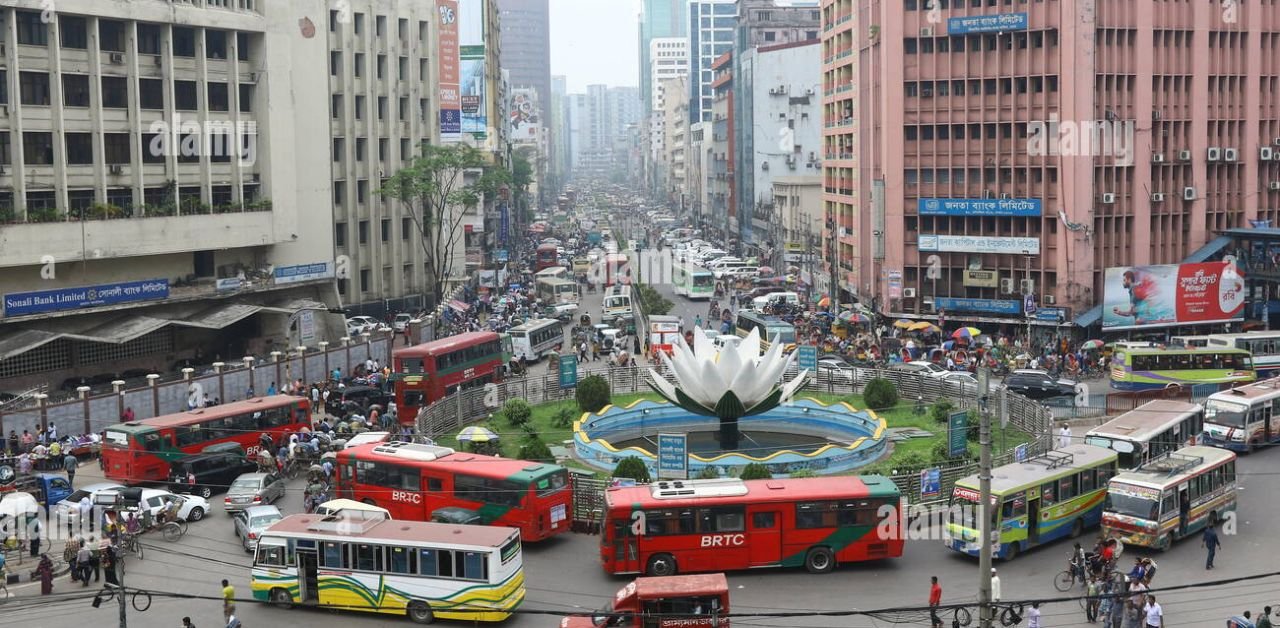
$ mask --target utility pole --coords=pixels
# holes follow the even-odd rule
[[[992,518],[995,513],[991,512],[992,444],[990,415],[987,408],[989,375],[984,366],[979,376],[980,422],[980,468],[979,472],[980,490],[980,501],[979,514],[980,518],[979,585],[979,628],[994,628],[994,611],[991,604],[992,590],[991,570],[992,560]]]
[[[127,628],[127,618],[126,593],[123,570],[119,568],[119,557],[113,562],[112,567],[116,573],[116,580],[119,584],[118,596],[119,616],[119,628]],[[134,542],[141,542],[136,540]]]

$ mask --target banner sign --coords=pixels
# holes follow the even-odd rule
[[[802,345],[797,348],[797,357],[798,367],[802,370],[806,370],[815,375],[817,374],[818,364],[818,352],[816,346],[808,345]]]
[[[437,62],[439,98],[439,122],[441,139],[445,141],[455,141],[461,138],[461,114],[458,24],[458,0],[436,0],[437,36]]]
[[[309,346],[317,340],[317,328],[315,318],[315,312],[312,310],[303,310],[298,313],[298,317],[297,321],[298,325],[300,343],[305,346]]]
[[[1062,323],[1070,321],[1070,309],[1061,307],[1040,307],[1036,312],[1033,318],[1039,321]]]
[[[508,250],[504,249],[498,249],[494,250],[493,255],[495,262],[504,263],[509,262],[509,254]]]
[[[578,379],[578,369],[577,356],[571,353],[560,354],[559,361],[559,384],[561,388],[571,388],[575,387]]]
[[[892,270],[887,272],[888,284],[889,299],[898,299],[902,298],[902,272],[897,270]]]
[[[319,262],[310,264],[274,267],[273,275],[275,285],[281,285],[330,278],[334,276],[333,268],[330,262]]]
[[[1038,199],[968,199],[946,198],[931,199],[921,198],[918,202],[918,215],[957,216],[994,216],[1037,217],[1042,215],[1042,201]]]
[[[1019,463],[1025,462],[1027,458],[1028,450],[1026,443],[1020,444],[1015,448],[1015,461]]]
[[[505,245],[508,241],[508,236],[510,229],[510,215],[508,203],[502,202],[499,207],[500,215],[499,242]]]
[[[1016,300],[1005,300],[935,297],[936,307],[941,310],[951,311],[974,312],[997,314],[1020,314],[1022,310],[1022,303]]]
[[[658,450],[657,473],[659,479],[688,479],[687,462],[688,458],[687,451],[687,434],[661,433],[658,436]]]
[[[941,469],[937,467],[920,470],[920,497],[922,501],[940,497],[941,491]]]
[[[1183,325],[1234,321],[1242,319],[1245,296],[1245,283],[1236,266],[1225,262],[1107,268],[1105,272],[1102,329],[1121,329],[1141,327]]]
[[[947,435],[948,451],[948,455],[952,457],[957,457],[965,455],[967,451],[967,438],[968,422],[969,416],[968,411],[952,412],[948,417],[948,431]]]
[[[239,290],[241,288],[242,282],[239,277],[233,277],[229,278],[216,279],[215,288],[218,293],[234,292]]]
[[[967,269],[963,271],[963,285],[967,287],[985,287],[989,288],[998,287],[999,279],[998,271],[993,270],[971,269]]]
[[[1024,12],[1015,13],[979,16],[952,17],[948,19],[947,28],[949,35],[987,33],[1028,30],[1029,25],[1028,14]]]
[[[139,281],[110,283],[84,287],[76,287],[8,294],[4,295],[4,315],[8,317],[134,302],[164,299],[169,297],[169,279],[152,279]]]
[[[1024,237],[972,236],[919,234],[917,247],[919,251],[1013,254],[1023,254],[1038,255],[1040,251],[1040,239]]]

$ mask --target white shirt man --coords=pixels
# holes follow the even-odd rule
[[[1058,436],[1058,449],[1065,448],[1071,445],[1072,436],[1070,430],[1066,424],[1063,424],[1060,428]]]
[[[1038,607],[1038,603],[1035,603],[1028,611],[1028,621],[1027,628],[1043,628],[1041,621],[1041,612]]]
[[[991,569],[991,598],[993,602],[998,602],[1001,598],[1001,586],[1000,579],[995,568]]]

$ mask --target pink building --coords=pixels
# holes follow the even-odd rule
[[[824,0],[828,116],[825,206],[837,229],[852,220],[851,247],[840,239],[839,264],[856,272],[858,297],[888,315],[1024,324],[1027,296],[1040,307],[1039,324],[1055,326],[1058,313],[1083,325],[1096,319],[1105,267],[1180,262],[1215,238],[1217,230],[1248,226],[1253,219],[1280,220],[1280,84],[1280,3],[1173,0],[1047,0],[1032,2],[976,0],[929,0]],[[838,106],[854,110],[853,124],[842,128]],[[841,57],[844,37],[854,38],[852,56]],[[847,97],[840,79],[853,81],[856,94]],[[849,138],[855,140],[853,160],[841,148]],[[842,23],[828,22],[854,9],[856,14]]]

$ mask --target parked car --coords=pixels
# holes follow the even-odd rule
[[[218,452],[216,453],[203,453],[179,458],[171,463],[170,490],[176,493],[191,493],[208,499],[214,492],[226,491],[237,476],[257,470],[257,465],[241,455],[231,452]],[[194,475],[194,483],[190,481]]]
[[[388,403],[394,398],[391,394],[378,387],[363,385],[347,385],[330,395],[325,409],[331,414],[339,415],[344,407],[349,410],[356,410],[366,414],[371,405],[379,405],[385,410]]]
[[[276,522],[282,519],[283,515],[275,505],[254,505],[233,514],[233,526],[236,537],[241,539],[241,543],[246,552],[252,552],[256,550],[258,540],[266,529]]]
[[[193,522],[202,520],[209,510],[209,502],[203,498],[195,495],[178,495],[164,490],[134,487],[128,487],[98,492],[93,498],[95,505],[120,511],[131,511],[153,520],[174,502],[178,502],[178,517],[183,520]]]
[[[84,497],[88,497],[92,502],[97,493],[105,491],[124,489],[123,485],[112,482],[104,482],[85,485],[54,505],[54,511],[59,521],[67,521],[74,525],[79,518],[79,503]]]
[[[395,332],[400,333],[404,332],[408,324],[413,318],[412,314],[404,313],[395,314],[392,325]]]
[[[918,360],[891,366],[889,370],[913,373],[922,373],[931,377],[940,377],[949,372],[945,368],[935,363],[923,360]]]
[[[938,376],[944,383],[944,388],[948,396],[976,397],[979,393],[978,382],[977,378],[972,374],[966,371],[951,371]]]
[[[1041,400],[1067,396],[1075,396],[1077,382],[1063,379],[1055,379],[1046,372],[1041,370],[1019,369],[1010,374],[1004,381],[1005,388],[1010,391],[1037,400]]]
[[[286,495],[286,483],[283,478],[273,473],[252,472],[240,475],[231,484],[224,499],[224,509],[228,514],[254,506],[273,503]]]

